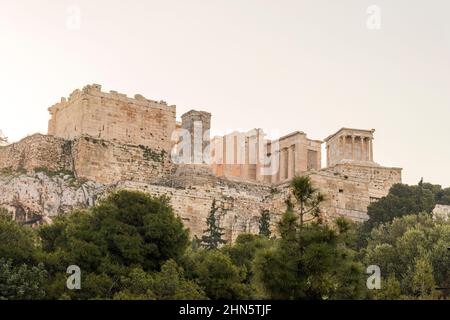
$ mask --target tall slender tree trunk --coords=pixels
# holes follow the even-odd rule
[[[302,228],[303,224],[303,217],[304,211],[303,202],[300,202],[300,225]]]

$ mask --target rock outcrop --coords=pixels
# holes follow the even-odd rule
[[[84,208],[94,205],[98,197],[105,192],[107,188],[103,185],[92,182],[87,182],[81,183],[72,176],[68,175],[57,175],[52,177],[43,172],[29,174],[23,174],[13,173],[0,175],[0,206],[11,212],[16,220],[26,222],[38,216],[52,217],[61,214],[67,213],[75,209]]]

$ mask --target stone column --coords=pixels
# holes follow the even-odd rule
[[[266,177],[262,175],[263,160],[265,156],[264,154],[266,151],[264,144],[264,135],[262,131],[263,130],[258,129],[256,132],[256,141],[255,160],[254,158],[256,169],[256,180],[259,181],[265,181]]]
[[[249,148],[250,138],[246,136],[239,136],[240,154],[238,154],[238,163],[240,167],[240,169],[241,177],[245,179],[250,179],[249,172],[249,163],[250,165],[249,156],[249,152],[250,154]]]
[[[361,161],[367,161],[366,153],[364,151],[364,137],[361,137],[361,153],[360,158],[361,156]]]
[[[191,139],[191,163],[200,164],[204,163],[205,159],[203,157],[203,153],[209,144],[210,140],[209,133],[211,121],[211,114],[206,112],[192,110],[182,115],[182,128],[186,130],[190,133]]]
[[[273,177],[274,177],[274,181],[275,183],[279,183],[281,180],[281,150],[275,150],[277,151],[272,151],[277,154],[275,156],[277,157],[278,161],[278,169],[276,173]]]
[[[327,166],[330,166],[330,147],[327,143],[326,150],[326,155],[327,159],[326,157],[327,161],[326,159]]]
[[[367,137],[364,137],[364,160],[366,161],[370,161],[369,150],[369,141]]]
[[[288,148],[288,160],[289,158],[288,167],[288,179],[292,179],[294,177],[295,173],[295,145],[293,145]]]
[[[286,149],[281,149],[280,152],[280,175],[279,173],[280,178],[280,182],[284,181],[287,177],[286,176],[286,162],[287,154]]]
[[[354,160],[355,160],[355,139],[356,137],[352,135],[351,137],[352,141],[352,146],[351,151],[352,149],[351,154],[352,152],[351,159]]]
[[[373,161],[373,138],[370,138],[369,141],[370,157],[370,161]]]
[[[344,159],[351,159],[352,157],[352,145],[348,146],[347,142],[348,138],[351,138],[351,136],[345,136],[344,140],[345,142],[345,154],[343,158]]]
[[[228,152],[229,150],[230,141],[229,136],[224,136],[223,139],[223,171],[225,176],[229,174],[229,164],[231,160],[230,152]]]

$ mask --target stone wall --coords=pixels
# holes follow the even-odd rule
[[[247,184],[237,183],[220,179],[216,179],[210,183],[202,185],[172,188],[174,187],[134,182],[122,182],[117,185],[117,189],[138,190],[156,196],[169,196],[175,213],[181,218],[185,226],[189,228],[191,232],[191,236],[201,237],[206,229],[206,220],[212,206],[213,200],[216,200],[216,206],[220,208],[217,213],[220,226],[224,229],[224,238],[229,241],[234,241],[239,234],[247,232],[255,233],[259,233],[259,221],[262,211],[268,208],[267,198],[270,197],[270,188],[254,184]],[[273,231],[276,232],[276,222],[279,218],[278,213],[273,215],[272,226]]]
[[[333,219],[340,216],[346,217],[354,221],[361,222],[368,220],[367,212],[367,208],[370,203],[369,190],[369,182],[361,177],[348,177],[346,178],[341,175],[325,171],[321,171],[311,175],[312,181],[315,187],[319,188],[321,192],[325,195],[325,201],[323,205],[324,213],[327,219]]]
[[[343,178],[348,177],[357,177],[366,180],[368,183],[368,194],[371,201],[375,201],[387,195],[392,185],[403,182],[401,178],[402,169],[400,168],[383,167],[378,165],[369,165],[366,163],[342,163],[329,168],[324,169],[324,170],[335,173],[339,173]]]
[[[74,170],[78,178],[81,178],[107,184],[112,184],[121,181],[139,181],[149,183],[156,183],[173,172],[174,168],[171,163],[169,154],[164,150],[151,148],[146,146],[128,145],[111,142],[93,138],[88,136],[84,136],[75,140],[73,146],[73,154]]]
[[[39,168],[45,168],[52,171],[68,170],[72,170],[71,146],[71,142],[61,139],[39,134],[37,134],[24,138],[19,142],[6,146],[0,148],[0,170],[7,171],[30,171]]]
[[[52,172],[69,171],[74,173],[77,178],[107,184],[112,184],[121,181],[138,181],[150,183],[156,183],[174,172],[174,167],[171,162],[169,154],[164,150],[151,148],[146,146],[128,145],[97,139],[87,136],[82,136],[72,141],[69,141],[51,136],[36,134],[11,145],[0,148],[0,170],[13,172],[14,171],[30,172],[34,170]]]
[[[363,179],[353,177],[345,179],[338,175],[324,171],[321,171],[308,174],[314,186],[325,196],[325,200],[321,207],[321,216],[324,221],[331,221],[340,216],[345,217],[357,222],[363,222],[368,219],[367,212],[367,207],[370,203],[370,199],[368,195],[368,182]],[[291,193],[289,183],[284,183],[271,190],[273,191],[267,202],[267,209],[271,212],[279,216],[286,210],[286,201]],[[292,199],[295,204],[294,198]]]
[[[36,215],[51,216],[94,205],[96,200],[116,190],[137,190],[156,196],[168,196],[176,214],[180,217],[193,236],[201,237],[206,227],[206,220],[214,200],[219,208],[218,220],[225,233],[224,238],[233,242],[238,235],[245,232],[258,233],[261,213],[267,209],[271,214],[271,230],[276,235],[276,225],[286,208],[286,200],[290,193],[290,188],[287,182],[276,187],[215,177],[206,166],[187,166],[178,168],[177,172],[156,183],[141,181],[123,181],[107,185],[98,183],[74,181],[72,177],[61,176],[50,178],[41,173],[32,175],[10,176],[0,175],[0,206],[5,207],[21,219]],[[361,177],[344,176],[339,173],[323,170],[309,174],[313,182],[327,198],[322,207],[323,216],[327,222],[341,215],[356,221],[364,222],[367,218],[366,210],[370,202],[369,191],[369,181]],[[86,154],[97,153],[102,143],[89,141],[83,148],[93,147],[93,151],[85,150]],[[108,151],[116,147],[105,147]],[[75,141],[75,151],[78,146]],[[95,158],[103,156],[97,154]]]
[[[289,185],[288,181],[278,185],[274,185],[257,182],[245,182],[238,178],[229,177],[223,178],[217,177],[210,165],[173,165],[164,150],[154,150],[145,146],[129,145],[83,136],[69,142],[52,136],[34,135],[12,145],[0,148],[0,169],[12,171],[23,169],[30,171],[39,168],[46,168],[47,172],[72,171],[78,179],[87,180],[106,185],[132,185],[141,190],[158,195],[167,194],[172,197],[172,203],[177,212],[192,229],[194,234],[200,235],[203,231],[205,220],[214,198],[224,207],[223,223],[227,226],[227,238],[234,239],[237,234],[246,231],[257,231],[259,216],[263,210],[268,210],[278,217],[286,210],[285,200],[289,194]],[[322,207],[325,219],[332,219],[338,216],[345,216],[356,221],[363,221],[367,219],[367,208],[370,203],[386,195],[393,184],[401,182],[401,168],[387,168],[376,165],[358,164],[353,162],[340,164],[317,171],[308,172],[313,182],[326,196],[326,201]]]
[[[157,185],[134,181],[125,181],[112,185],[107,185],[91,182],[82,183],[67,176],[58,176],[50,177],[43,173],[8,176],[0,173],[0,206],[12,212],[15,218],[20,221],[28,221],[36,217],[51,217],[70,212],[76,209],[89,207],[112,192],[119,190],[137,190],[156,196],[168,196],[174,209],[175,214],[181,218],[185,226],[190,229],[191,236],[201,237],[206,227],[206,220],[214,199],[219,208],[218,215],[219,222],[225,233],[224,238],[229,241],[234,241],[238,235],[244,232],[259,233],[259,217],[267,204],[266,199],[270,194],[270,188],[249,184],[236,183],[215,178],[204,180],[208,182],[201,185],[180,187],[186,181],[172,182],[176,187],[171,187],[167,185]],[[272,226],[274,233],[277,219],[275,214]]]
[[[113,91],[109,93],[101,92],[101,85],[89,85],[80,90],[75,90],[68,99],[62,98],[60,103],[56,104],[49,109],[51,117],[48,128],[48,134],[63,138],[68,140],[72,140],[83,135],[88,135],[92,137],[127,144],[144,145],[154,149],[162,149],[169,152],[172,146],[171,137],[176,125],[176,107],[167,105],[163,100],[159,102],[147,99],[140,95],[136,95],[134,99]]]

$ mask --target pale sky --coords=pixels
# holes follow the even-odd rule
[[[343,127],[376,129],[374,145],[375,161],[383,165],[402,167],[404,183],[416,184],[422,176],[426,181],[450,186],[450,0],[339,0],[221,0],[130,0],[126,1],[110,0],[0,0],[0,129],[13,141],[36,132],[47,133],[48,107],[76,89],[92,83],[100,83],[105,91],[114,90],[131,95],[139,93],[150,99],[166,101],[177,106],[178,116],[192,108],[212,112],[213,130],[217,132],[262,128],[266,131],[284,134],[298,130],[306,132],[311,139],[323,139]],[[369,29],[367,8],[375,4],[381,11],[381,29]],[[76,12],[80,11],[79,26]]]

